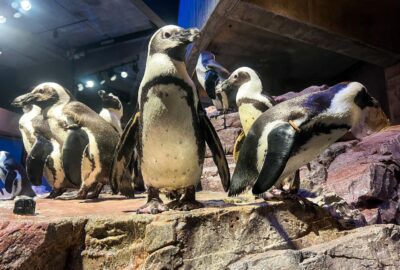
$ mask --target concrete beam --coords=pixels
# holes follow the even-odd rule
[[[152,9],[141,0],[131,0],[131,1],[147,18],[155,25],[160,28],[161,27],[165,26],[166,24]]]

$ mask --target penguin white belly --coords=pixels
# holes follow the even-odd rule
[[[258,110],[251,104],[242,104],[239,108],[239,115],[240,119],[245,135],[247,135],[251,127],[256,120],[256,119],[263,113]]]
[[[120,135],[122,132],[122,130],[120,122],[120,118],[114,113],[106,109],[102,109],[99,115],[107,122],[111,124],[118,132]]]
[[[82,128],[88,136],[89,143],[87,147],[83,153],[82,160],[81,173],[82,185],[84,182],[86,186],[91,186],[95,182],[99,180],[105,181],[105,179],[98,179],[98,176],[102,173],[102,169],[100,161],[100,152],[94,134],[87,128]],[[85,153],[87,152],[89,154],[89,158]]]
[[[32,125],[32,119],[36,116],[29,113],[28,114],[24,114],[20,119],[19,124],[22,129],[20,127],[20,130],[22,137],[23,144],[25,148],[25,151],[29,154],[32,148],[32,144],[29,139],[34,133],[34,129]]]
[[[55,106],[55,107],[50,109],[48,113],[49,118],[48,119],[49,126],[53,136],[60,142],[64,142],[66,140],[67,136],[67,132],[62,123],[66,124],[67,123],[68,123],[67,119],[64,113],[63,114],[63,109],[64,105],[60,105],[59,106]]]
[[[202,167],[199,163],[198,148],[192,116],[192,112],[187,102],[186,98],[187,94],[175,85],[166,85],[162,87],[155,87],[149,91],[148,99],[143,105],[142,113],[143,115],[142,144],[142,151],[141,168],[145,184],[163,190],[176,190],[197,184],[200,179]]]
[[[51,139],[53,150],[50,155],[53,161],[52,168],[49,168],[52,174],[53,183],[53,187],[57,189],[62,188],[65,178],[65,176],[62,164],[61,153],[61,147],[59,143],[54,139]]]

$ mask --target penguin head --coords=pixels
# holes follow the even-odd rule
[[[237,100],[244,97],[249,97],[261,94],[262,92],[262,84],[260,79],[257,73],[252,69],[248,67],[241,67],[234,71],[229,77],[229,78],[222,82],[215,92],[219,93],[223,92],[228,92],[234,90],[238,90],[237,96]]]
[[[37,86],[30,92],[24,95],[22,95],[14,99],[12,103],[13,106],[21,107],[23,106],[35,104],[36,105],[43,109],[47,107],[51,106],[57,103],[67,103],[74,99],[70,92],[66,89],[60,85],[56,83],[46,82],[48,83],[43,83]]]
[[[369,94],[365,86],[358,82],[348,82],[344,83],[341,83],[334,86],[328,90],[333,94],[333,98],[330,105],[330,110],[335,113],[339,113],[349,112],[351,117],[352,123],[354,125],[360,120],[362,115],[367,113],[368,110],[372,108],[380,108],[379,102]]]
[[[6,160],[10,159],[11,158],[11,154],[8,152],[4,151],[0,151],[0,166],[2,166]]]
[[[108,109],[121,110],[122,108],[122,104],[118,97],[109,92],[108,94],[103,90],[99,90],[98,93],[102,101],[102,104],[103,108]]]
[[[177,61],[184,61],[185,54],[187,45],[195,41],[199,36],[200,32],[197,28],[193,28],[185,29],[178,26],[172,25],[168,25],[161,28],[154,34],[150,40],[149,45],[149,56],[157,53],[166,54],[171,58]]]

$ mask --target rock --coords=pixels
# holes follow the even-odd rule
[[[199,192],[198,199],[206,204],[206,208],[186,212],[170,211],[156,215],[137,215],[135,210],[145,202],[145,198],[128,200],[115,196],[111,198],[85,201],[61,201],[37,199],[37,215],[26,217],[23,221],[11,213],[10,202],[0,202],[0,213],[3,218],[0,222],[0,269],[171,269],[222,269],[246,255],[274,250],[294,248],[299,249],[328,241],[342,235],[339,224],[323,209],[314,205],[305,207],[295,201],[278,202],[267,204],[259,200],[253,201],[246,205],[236,205],[224,203],[225,194]]]
[[[376,225],[362,228],[348,232],[348,235],[336,239],[329,242],[299,250],[274,250],[263,253],[246,256],[226,267],[231,270],[248,269],[252,269],[256,270],[261,269],[305,269],[309,270],[332,269],[399,269],[400,265],[400,226],[392,225]]]
[[[14,203],[14,207],[13,212],[14,214],[23,215],[34,215],[35,213],[36,202],[35,201],[33,198],[26,196],[19,196],[15,198]]]
[[[340,142],[333,145],[311,163],[311,172],[305,166],[301,170],[301,183],[302,187],[317,196],[325,193],[333,192],[343,199],[349,204],[361,210],[369,224],[380,223],[393,223],[400,224],[399,194],[400,186],[400,126],[393,126],[374,134],[368,136],[359,141]]]

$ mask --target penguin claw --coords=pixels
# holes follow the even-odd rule
[[[204,206],[203,204],[195,200],[194,201],[182,200],[180,201],[173,201],[168,204],[168,206],[170,209],[182,211],[189,211],[200,208],[203,208]]]
[[[169,208],[165,205],[164,205],[162,201],[158,200],[151,200],[151,201],[142,206],[136,211],[138,215],[139,214],[156,214],[164,212],[169,210]]]

